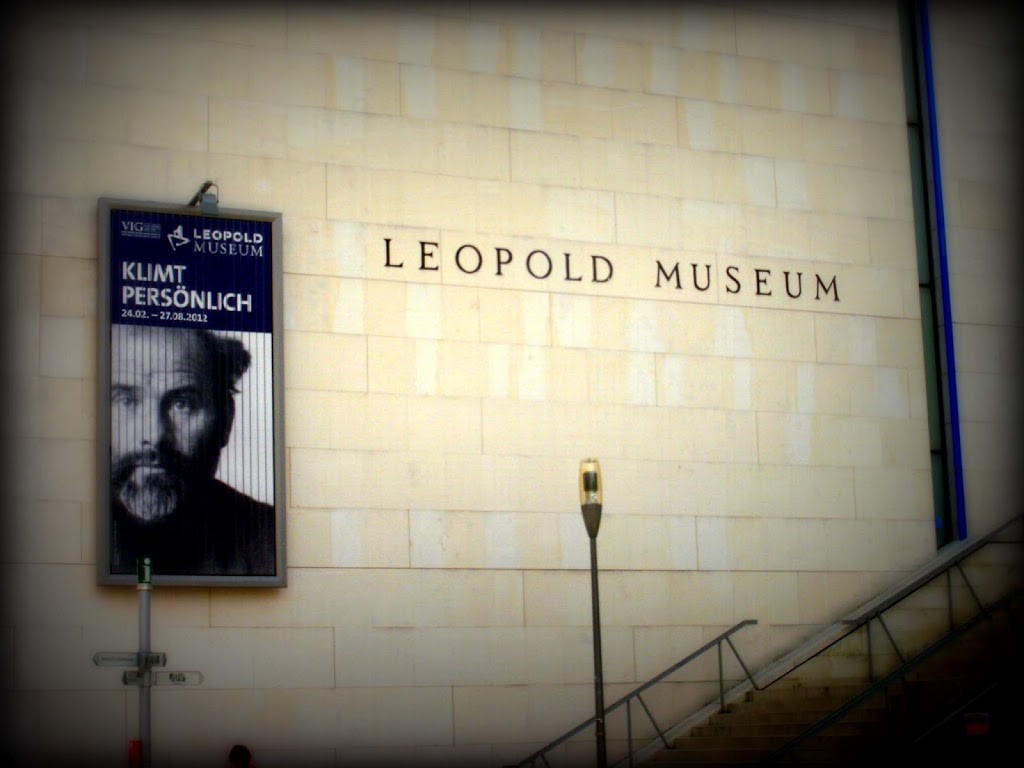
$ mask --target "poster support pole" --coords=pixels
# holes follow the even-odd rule
[[[138,626],[140,671],[139,700],[139,733],[141,744],[141,752],[142,768],[151,768],[151,708],[152,672],[148,664],[141,661],[147,658],[151,651],[150,628],[150,605],[152,588],[151,577],[151,559],[143,556],[138,563]]]

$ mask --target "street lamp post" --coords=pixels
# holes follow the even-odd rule
[[[603,492],[599,461],[595,458],[587,458],[580,461],[579,486],[581,509],[590,543],[593,643],[595,684],[595,728],[597,763],[597,768],[606,768],[607,764],[602,654],[601,648],[600,615],[596,542],[601,519]]]

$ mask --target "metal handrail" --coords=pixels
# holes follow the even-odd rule
[[[884,593],[842,619],[841,623],[849,627],[846,632],[797,666],[801,666],[863,627],[870,633],[870,621],[877,620],[882,627],[901,663],[906,663],[895,640],[884,621],[883,614],[941,576],[947,576],[947,587],[951,593],[950,571],[955,568],[959,571],[966,587],[982,613],[986,610],[962,569],[963,561],[990,543],[1002,543],[996,539],[1009,527],[1024,521],[1024,513],[1008,520],[983,537],[965,540],[945,547],[935,559],[918,572],[907,582],[889,593]],[[954,628],[952,599],[950,594],[948,605],[951,632]],[[870,646],[868,658],[870,664],[872,658]],[[873,678],[873,672],[869,671],[869,677]]]
[[[968,539],[948,545],[939,551],[936,558],[913,575],[912,579],[895,590],[884,593],[847,616],[843,618],[844,623],[861,623],[877,616],[918,590],[963,561],[983,547],[991,543],[1008,528],[1024,521],[1024,512],[1007,520],[984,536],[974,539]]]
[[[788,754],[812,736],[822,731],[864,702],[886,689],[895,682],[904,681],[911,672],[940,651],[962,637],[981,622],[990,619],[995,611],[1010,607],[1014,601],[1024,596],[1024,591],[1016,590],[987,606],[980,599],[963,570],[962,565],[966,559],[987,545],[1001,543],[998,538],[1008,527],[1024,522],[1024,513],[1011,518],[984,536],[977,539],[964,541],[949,545],[930,563],[907,582],[889,593],[884,593],[847,616],[841,622],[849,627],[846,632],[763,687],[767,688],[799,667],[820,655],[861,628],[865,628],[868,634],[869,681],[874,679],[871,661],[873,657],[870,639],[870,622],[875,619],[880,623],[900,662],[899,666],[880,679],[871,683],[866,689],[795,737],[771,752],[762,762],[769,763],[778,761],[783,755]],[[905,659],[883,619],[883,613],[942,576],[946,576],[949,593],[948,603],[950,626],[949,632],[909,660]],[[951,583],[948,575],[954,568],[960,572],[963,582],[978,608],[976,614],[958,625],[954,624]]]
[[[636,688],[605,708],[605,716],[623,706],[627,706],[627,731],[629,742],[632,743],[632,718],[628,704],[634,698],[638,700],[662,741],[668,746],[664,734],[641,696],[642,693],[713,648],[718,649],[719,689],[720,710],[725,711],[725,694],[721,644],[728,644],[751,684],[757,687],[731,639],[732,635],[744,627],[759,623],[754,619],[747,619],[738,623],[684,658],[673,664],[647,682]],[[535,765],[538,759],[548,766],[545,755],[571,738],[589,727],[595,725],[596,715],[584,721],[561,736],[512,766],[516,768]]]
[[[808,739],[844,717],[849,712],[895,683],[905,680],[908,675],[936,654],[964,636],[983,621],[990,619],[994,611],[1009,608],[1012,603],[1024,596],[1024,591],[1017,591],[982,609],[979,613],[967,620],[911,659],[905,662],[842,705],[766,756],[762,762],[769,763],[776,761],[786,754],[791,752]]]
[[[632,746],[632,718],[629,703],[635,698],[640,703],[665,747],[671,748],[662,729],[658,725],[640,694],[714,647],[718,649],[719,663],[719,693],[720,711],[726,711],[721,644],[727,643],[742,667],[746,679],[754,690],[764,690],[865,626],[870,634],[871,620],[878,620],[893,646],[903,665],[921,663],[922,655],[906,663],[882,618],[883,613],[930,583],[939,576],[946,575],[955,567],[959,570],[972,596],[985,613],[985,608],[970,585],[961,567],[964,560],[986,545],[998,542],[997,537],[1010,526],[1024,521],[1024,514],[1019,514],[1005,522],[983,537],[956,542],[940,549],[935,558],[896,587],[879,595],[839,621],[843,628],[839,635],[807,657],[765,683],[759,684],[750,673],[731,640],[731,635],[746,626],[757,624],[757,620],[749,619],[742,621],[604,709],[606,715],[623,706],[627,707],[628,762],[632,767],[634,754]],[[595,723],[597,716],[592,716],[523,760],[505,768],[522,768],[535,765],[537,760],[550,767],[545,755]],[[791,747],[784,745],[771,758],[776,758]],[[790,744],[813,734],[799,734]],[[861,694],[856,699],[858,703],[868,697]],[[868,656],[871,664],[871,650],[869,641]],[[952,607],[950,603],[950,617],[952,630]],[[760,672],[757,678],[763,678],[765,672]]]
[[[996,539],[1010,526],[1024,522],[1024,514],[1020,514],[1006,521],[984,536],[976,539],[969,539],[944,546],[935,558],[895,588],[883,593],[839,620],[838,624],[843,626],[843,631],[813,653],[774,677],[771,681],[761,685],[761,689],[769,687],[792,672],[841,642],[861,628],[866,628],[870,636],[870,622],[875,619],[880,623],[901,663],[906,663],[882,616],[886,611],[931,583],[940,576],[946,575],[949,587],[948,574],[954,567],[960,572],[964,582],[978,606],[984,611],[984,607],[960,566],[969,557],[982,548],[993,543],[1004,543]],[[954,629],[952,613],[953,608],[950,597],[949,609],[950,619],[950,630]],[[869,666],[872,659],[869,642]],[[873,680],[873,672],[869,670],[869,678]]]

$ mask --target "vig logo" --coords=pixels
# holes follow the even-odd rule
[[[121,227],[121,235],[126,237],[154,239],[159,237],[160,233],[160,224],[153,222],[128,220],[120,221]]]

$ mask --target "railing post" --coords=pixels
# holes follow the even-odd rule
[[[632,744],[632,732],[631,709],[631,700],[627,698],[626,705],[627,729],[627,750],[629,758],[629,766],[632,768],[634,764]]]
[[[955,626],[955,622],[953,606],[952,581],[951,576],[951,569],[947,569],[945,573],[947,590],[947,605],[949,621],[949,627],[951,631]]]
[[[723,714],[726,710],[724,698],[724,681],[723,662],[722,643],[721,640],[716,644],[718,660],[720,710]]]
[[[874,682],[873,661],[871,626],[871,622],[869,618],[865,624],[866,630],[866,635],[868,663],[868,676],[869,682]]]

